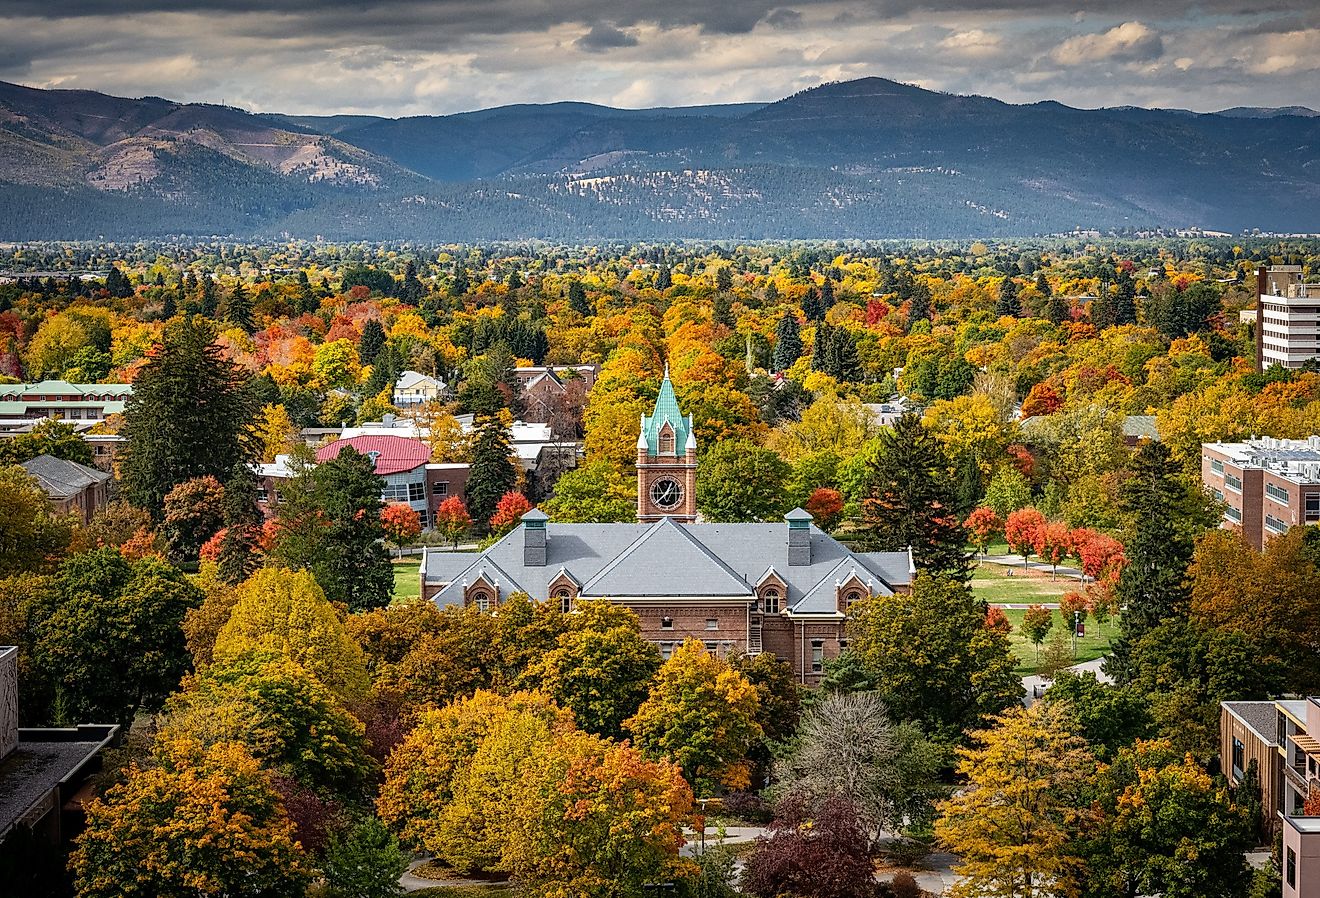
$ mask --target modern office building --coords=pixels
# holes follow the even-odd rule
[[[1256,343],[1258,371],[1277,365],[1292,369],[1299,368],[1307,361],[1320,357],[1320,283],[1305,284],[1302,266],[1286,265],[1257,269]]]

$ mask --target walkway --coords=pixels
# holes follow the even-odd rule
[[[1022,702],[1027,707],[1031,707],[1035,700],[1041,697],[1051,684],[1053,680],[1036,675],[1030,675],[1022,679],[1025,692]],[[1101,669],[1106,658],[1103,657],[1080,663],[1067,668],[1070,672],[1079,674],[1088,672],[1094,674],[1099,682],[1106,684],[1113,684],[1112,678]]]
[[[1037,561],[1025,562],[1024,557],[1019,554],[976,556],[978,561],[1002,566],[1011,569],[1036,571],[1048,575],[1053,571],[1055,579],[1068,579],[1082,581],[1086,579],[1081,570],[1063,565],[1053,568],[1047,563]]]

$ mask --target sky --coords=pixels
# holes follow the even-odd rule
[[[1237,105],[1320,107],[1320,5],[1314,0],[1121,0],[1083,5],[1067,0],[664,0],[82,0],[5,0],[0,5],[0,79],[41,87],[90,89],[132,97],[154,95],[182,101],[221,102],[259,112],[400,115],[441,114],[512,103],[582,100],[630,108],[771,100],[826,82],[877,75],[953,93],[989,95],[1014,103],[1050,99],[1081,107],[1139,105],[1211,111]]]

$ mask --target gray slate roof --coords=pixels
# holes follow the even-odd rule
[[[22,467],[37,480],[43,489],[51,498],[62,499],[75,496],[91,485],[103,482],[110,479],[110,474],[82,464],[44,454],[22,463]]]
[[[1277,709],[1273,701],[1237,701],[1223,703],[1225,707],[1252,730],[1267,745],[1276,745],[1277,737]]]
[[[894,588],[909,584],[913,573],[908,552],[855,553],[813,525],[810,529],[811,561],[805,565],[789,565],[786,524],[678,524],[666,517],[655,523],[583,524],[547,524],[546,565],[525,566],[523,526],[516,529],[480,554],[427,551],[422,572],[427,584],[445,586],[434,598],[438,605],[462,604],[464,589],[485,573],[487,580],[498,579],[502,596],[522,590],[538,601],[548,599],[550,583],[564,571],[582,586],[578,594],[587,598],[753,598],[756,585],[772,570],[787,584],[787,605],[793,614],[836,614],[834,587],[854,574],[877,595],[892,594]]]

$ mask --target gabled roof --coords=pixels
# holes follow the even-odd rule
[[[860,562],[857,556],[843,558],[817,583],[797,600],[790,603],[790,610],[796,613],[822,614],[838,612],[837,587],[854,577],[869,589],[872,595],[892,595],[892,591],[882,579]]]
[[[42,488],[51,498],[62,499],[77,495],[89,486],[110,480],[110,474],[79,463],[43,454],[22,463],[22,467],[39,482]]]
[[[375,473],[382,476],[409,471],[426,464],[430,458],[430,447],[422,441],[391,435],[363,435],[334,441],[320,448],[316,454],[317,463],[322,463],[336,458],[346,446],[351,446],[361,454],[374,456],[375,461]]]
[[[421,385],[430,384],[440,388],[445,386],[444,381],[420,372],[405,369],[399,376],[395,384],[395,390],[413,389]]]
[[[582,587],[582,595],[605,597],[664,596],[751,596],[753,590],[744,579],[672,519],[666,517],[660,519]]]

